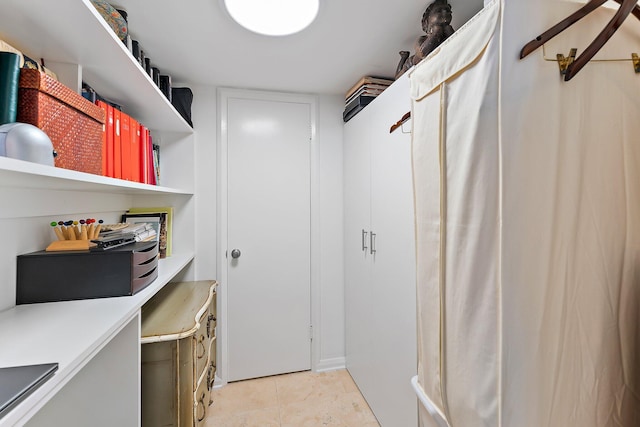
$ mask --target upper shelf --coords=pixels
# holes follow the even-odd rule
[[[124,111],[154,131],[165,132],[192,133],[192,129],[179,114],[95,9],[89,0],[3,0],[0,4],[0,38],[37,60],[76,64],[82,66],[82,78],[102,96],[122,106]]]
[[[0,187],[7,186],[14,188],[60,190],[70,190],[100,192],[116,192],[120,194],[137,194],[141,195],[162,194],[193,195],[192,191],[145,184],[54,167],[0,156]]]

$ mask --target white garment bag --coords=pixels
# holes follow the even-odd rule
[[[634,72],[630,53],[640,52],[640,22],[629,17],[601,52],[568,83],[561,79],[556,53],[568,54],[570,48],[585,49],[616,10],[602,7],[523,60],[517,55],[523,45],[582,5],[558,0],[492,0],[473,18],[409,73],[412,94],[413,152],[417,253],[419,354],[418,383],[433,416],[421,410],[421,426],[480,427],[640,427],[640,75]]]

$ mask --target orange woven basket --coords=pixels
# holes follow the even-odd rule
[[[38,70],[32,69],[21,69],[19,87],[18,113],[17,121],[31,124],[38,127],[49,136],[57,153],[55,165],[62,168],[102,175],[102,135],[105,118],[104,111],[100,108],[58,81]]]

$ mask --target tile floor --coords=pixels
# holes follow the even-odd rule
[[[373,414],[346,370],[338,370],[322,373],[302,372],[231,383],[213,390],[212,401],[204,427],[380,427]]]

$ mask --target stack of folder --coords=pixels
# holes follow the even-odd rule
[[[158,185],[158,165],[156,160],[158,155],[154,150],[158,150],[158,146],[153,144],[149,129],[127,114],[103,100],[99,100],[95,103],[105,111],[106,121],[103,132],[102,157],[102,168],[104,176],[153,185]]]
[[[353,117],[388,87],[395,80],[379,77],[362,77],[347,93],[345,97],[345,107],[343,115],[344,122],[348,121]]]

